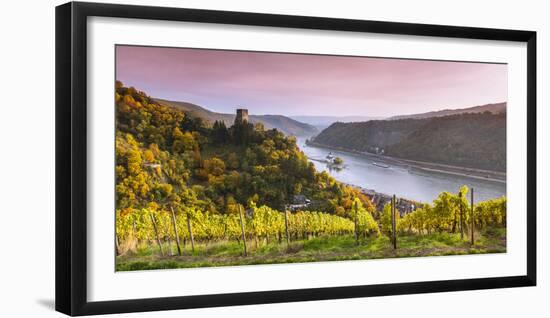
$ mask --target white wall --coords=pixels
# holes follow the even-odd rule
[[[2,137],[0,145],[0,200],[0,256],[0,317],[59,317],[63,315],[53,311],[54,286],[54,6],[63,1],[48,1],[4,1],[1,14],[0,87],[0,133]],[[550,24],[544,1],[388,1],[326,1],[270,0],[266,1],[232,0],[150,1],[112,1],[117,2],[198,8],[304,15],[486,27],[536,30],[538,34],[538,162],[539,283],[539,287],[359,299],[208,309],[137,314],[132,317],[174,317],[184,315],[191,317],[294,317],[298,316],[333,317],[345,314],[420,317],[484,317],[543,316],[550,313],[547,301],[550,294],[550,282],[545,267],[549,252],[542,249],[550,244],[550,235],[541,231],[549,219],[541,204],[548,191],[549,168],[541,163],[549,160],[549,144],[543,144],[543,137],[550,135],[550,125],[542,125],[544,120],[550,120],[550,114],[546,106],[550,101],[550,93],[544,90],[550,83],[550,71],[547,59],[550,55]]]

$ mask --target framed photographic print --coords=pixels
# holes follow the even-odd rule
[[[71,315],[81,315],[422,293],[536,285],[536,82],[536,32],[524,31],[188,9],[71,2],[56,8],[56,310]]]

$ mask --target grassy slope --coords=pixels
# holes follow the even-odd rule
[[[242,254],[242,245],[234,241],[219,242],[207,244],[198,244],[193,254],[188,243],[185,248],[183,256],[158,256],[158,248],[154,245],[149,246],[145,245],[141,246],[136,253],[117,257],[117,271],[157,269],[241,265],[310,262],[333,261],[406,257],[496,253],[506,252],[506,230],[498,228],[476,233],[476,243],[470,247],[467,234],[462,241],[459,234],[450,234],[446,233],[426,235],[402,235],[398,237],[398,249],[394,251],[388,238],[384,236],[363,239],[358,247],[353,236],[342,236],[322,237],[292,242],[289,248],[285,243],[271,242],[267,244],[261,242],[259,247],[255,248],[255,242],[247,242],[249,254],[246,258]],[[175,243],[172,244],[173,253],[176,254]],[[166,244],[165,250],[169,249]]]

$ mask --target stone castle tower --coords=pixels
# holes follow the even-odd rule
[[[236,111],[235,124],[240,123],[248,122],[249,120],[248,114],[248,110],[246,109],[237,109]]]

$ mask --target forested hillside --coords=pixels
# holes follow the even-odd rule
[[[116,206],[123,214],[142,208],[165,209],[169,206],[176,209],[197,210],[212,214],[235,214],[237,205],[249,206],[251,202],[259,206],[265,205],[271,208],[282,210],[291,202],[293,195],[303,194],[309,198],[317,211],[335,213],[342,216],[349,212],[354,198],[359,197],[365,205],[371,208],[370,201],[356,190],[338,183],[326,173],[318,173],[296,145],[296,140],[275,129],[266,130],[261,124],[244,123],[227,127],[223,120],[210,124],[200,118],[189,117],[181,110],[161,104],[133,88],[127,88],[117,81],[116,90]]]
[[[405,137],[415,130],[421,127],[425,123],[421,120],[408,119],[406,120],[397,120],[393,121],[381,120],[373,120],[365,122],[358,122],[346,123],[338,122],[331,125],[314,138],[314,141],[320,144],[357,151],[374,151],[374,147],[385,148],[401,141]]]
[[[303,115],[291,116],[294,119],[300,122],[312,125],[320,131],[321,131],[329,126],[333,123],[338,122],[360,122],[372,120],[383,119],[383,117],[359,116],[325,116]]]
[[[335,123],[315,137],[314,142],[323,145],[356,151],[376,152],[376,147],[386,155],[407,159],[432,162],[474,168],[502,171],[506,171],[506,113],[493,114],[489,112],[482,113],[468,113],[448,116],[419,119],[408,119],[373,121],[357,123]]]

